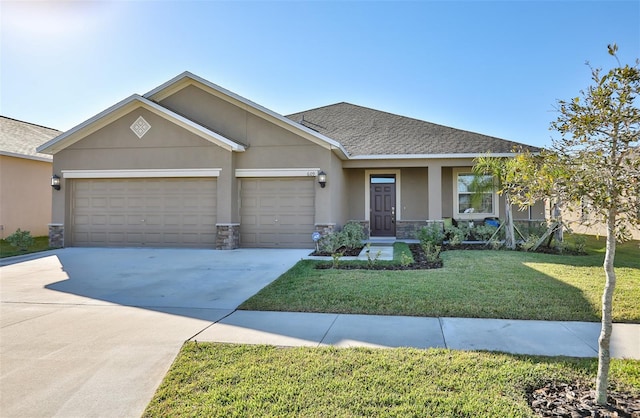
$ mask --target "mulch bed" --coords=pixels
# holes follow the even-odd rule
[[[361,247],[349,249],[344,247],[342,247],[337,250],[337,253],[342,253],[342,256],[348,256],[357,257],[360,253],[364,247]],[[309,255],[314,256],[319,256],[328,257],[332,256],[332,253],[325,252],[321,251],[315,251]]]
[[[357,269],[364,270],[418,270],[442,268],[443,264],[441,259],[435,262],[427,261],[426,256],[422,248],[419,244],[408,244],[415,262],[407,266],[403,266],[399,264],[390,265],[375,262],[369,265],[344,263],[340,261],[338,265],[334,267],[332,263],[320,263],[315,267],[318,269],[328,269],[333,268],[349,270]],[[451,246],[445,243],[441,248],[442,251],[453,250],[492,250],[491,246],[483,242],[475,243],[463,243],[455,246]],[[361,252],[364,247],[349,249],[342,248],[337,252],[342,252],[342,256],[350,256],[357,257]],[[550,248],[541,246],[536,252],[551,254],[561,254],[555,248]],[[313,256],[330,256],[333,254],[317,251],[309,254]],[[569,255],[584,255],[566,250],[562,254]],[[375,247],[372,247],[372,258],[375,258]]]
[[[492,246],[484,242],[480,242],[473,243],[463,243],[455,246],[451,246],[445,243],[442,247],[442,251],[451,250],[493,250]],[[531,252],[548,254],[555,255],[586,255],[586,252],[580,252],[573,250],[575,249],[567,248],[561,251],[554,247],[540,246],[537,250]],[[515,251],[525,251],[519,245]]]
[[[606,418],[618,417],[633,418],[640,418],[640,398],[629,393],[608,390],[608,406],[600,406],[595,403],[595,391],[583,383],[568,384],[551,382],[540,388],[533,390],[527,394],[531,407],[538,416],[545,417],[557,417],[578,418],[583,417]]]
[[[355,264],[340,262],[335,268],[331,262],[320,263],[315,267],[318,269],[328,269],[333,268],[349,270],[353,269],[366,270],[420,270],[441,268],[443,265],[441,260],[434,262],[428,261],[422,247],[418,244],[408,244],[415,262],[406,266],[398,264],[389,265],[377,262],[370,264],[363,264],[361,263],[354,265]],[[362,249],[361,247],[360,249],[354,250],[355,256],[359,255]],[[375,258],[375,247],[372,247],[372,253],[371,257]],[[314,253],[311,255],[326,255],[322,254]],[[343,256],[347,256],[346,252]]]

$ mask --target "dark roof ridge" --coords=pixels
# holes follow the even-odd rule
[[[13,121],[22,123],[28,125],[55,131],[59,132],[63,132],[57,129],[41,125],[29,122],[14,118],[2,115],[0,115],[1,118],[8,119]]]
[[[520,147],[537,153],[540,148],[515,141],[468,130],[431,122],[411,117],[346,102],[340,102],[335,104],[299,112],[288,116],[292,120],[311,128],[341,143],[352,156],[369,155],[410,155],[481,154],[489,152],[500,154],[513,154]]]
[[[515,143],[519,145],[524,145],[530,148],[540,148],[538,147],[532,146],[512,140],[465,129],[457,128],[450,126],[428,121],[414,117],[377,109],[366,106],[363,106],[343,101],[334,104],[323,106],[294,113],[293,115],[301,114],[313,111],[338,105],[345,104],[359,108],[368,110],[393,116],[412,120],[421,123],[426,123],[448,129],[451,129],[476,135],[481,135],[483,136]]]
[[[358,106],[344,101],[341,102],[338,102],[331,104],[321,106],[297,112],[292,113],[288,115],[283,115],[288,118],[289,118],[294,115],[298,115],[299,114],[318,110],[335,106],[342,104],[346,104],[354,106]]]

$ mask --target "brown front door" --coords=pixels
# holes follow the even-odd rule
[[[370,196],[371,200],[370,205],[370,220],[371,236],[388,236],[395,237],[396,233],[395,223],[396,201],[395,175],[377,175],[370,178]]]

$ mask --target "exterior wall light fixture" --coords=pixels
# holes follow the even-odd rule
[[[56,190],[60,190],[61,186],[61,181],[60,177],[54,174],[51,178],[51,184],[52,188]]]
[[[323,171],[322,170],[318,172],[317,176],[317,180],[321,187],[321,188],[325,188],[327,180],[327,174]]]

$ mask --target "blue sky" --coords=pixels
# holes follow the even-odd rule
[[[187,70],[283,115],[343,101],[533,145],[548,146],[557,134],[549,130],[549,123],[558,116],[553,107],[558,99],[571,99],[590,84],[590,71],[585,62],[607,69],[617,64],[607,53],[607,43],[618,43],[620,62],[632,64],[640,55],[640,1],[415,1],[411,2],[237,1],[176,1],[46,2],[1,0],[0,114],[65,131],[134,93],[142,94]]]

